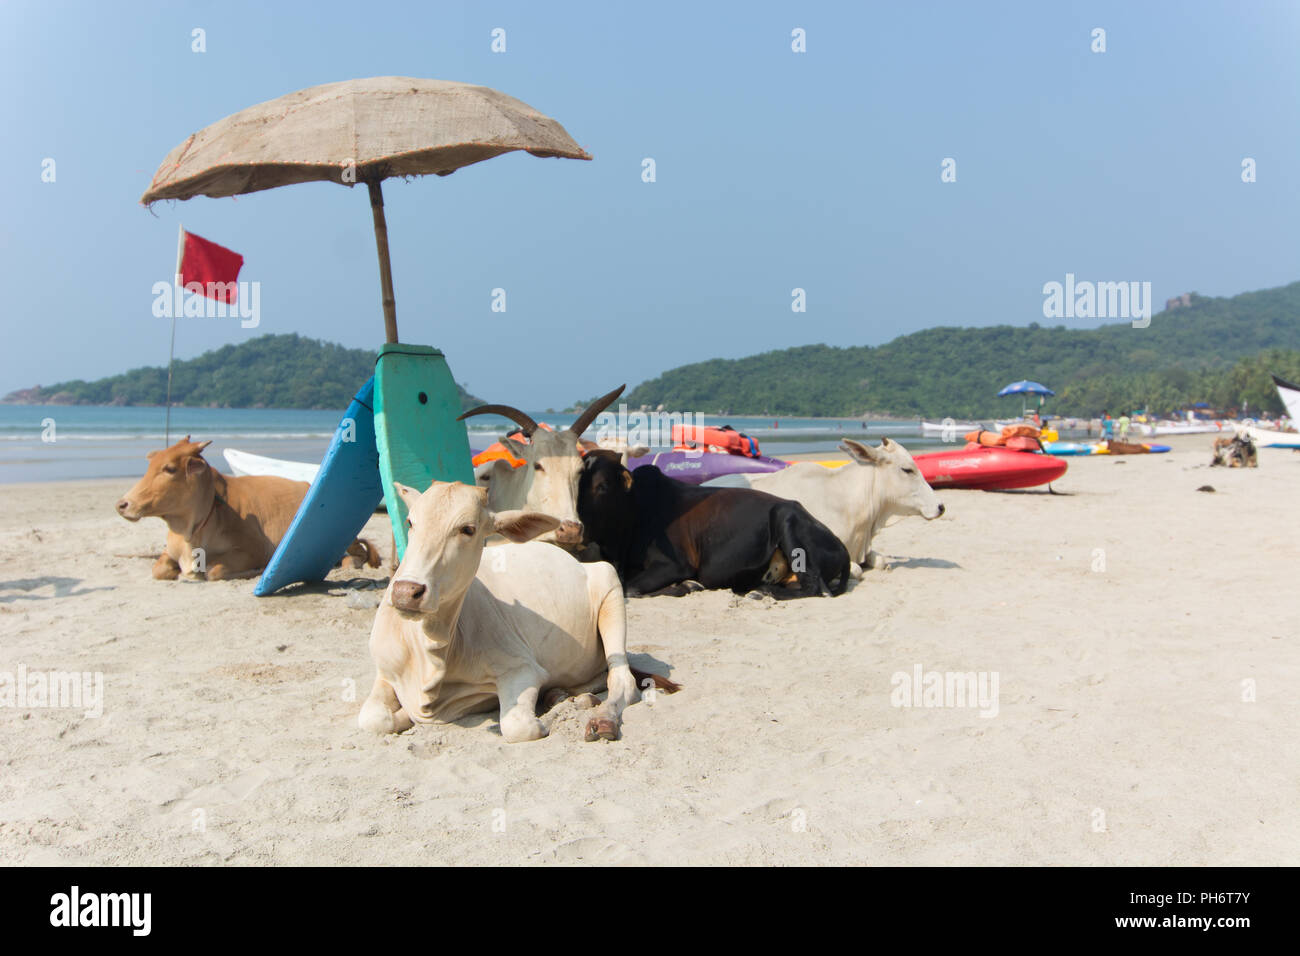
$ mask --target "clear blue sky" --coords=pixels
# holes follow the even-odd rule
[[[245,254],[243,278],[262,282],[262,326],[246,331],[233,320],[181,320],[176,351],[182,358],[259,333],[295,332],[369,349],[383,341],[376,259],[366,191],[313,183],[232,199],[159,204],[151,214],[136,202],[163,156],[190,133],[241,108],[322,82],[384,73],[461,80],[498,88],[557,118],[596,158],[591,164],[510,154],[445,177],[386,184],[401,337],[445,349],[456,377],[486,398],[531,407],[560,406],[686,362],[813,343],[878,344],[927,326],[1042,322],[1042,285],[1072,272],[1082,279],[1152,281],[1157,302],[1185,290],[1223,296],[1300,280],[1300,5],[1295,2],[991,3],[289,3],[108,3],[7,0],[0,5],[2,264],[5,299],[0,391],[166,362],[168,321],[151,316],[151,284],[171,276],[178,224]],[[1248,155],[1258,162],[1258,183],[1242,184],[1239,164]],[[791,313],[791,288],[807,289],[808,313]],[[957,183],[939,182],[944,157],[957,159]],[[492,28],[507,30],[507,53],[490,52]],[[792,28],[807,30],[807,53],[790,52]],[[1107,53],[1090,52],[1092,28],[1107,30]],[[490,312],[492,288],[506,289],[508,312]],[[192,28],[206,29],[207,53],[190,52]],[[656,159],[657,183],[641,182],[642,158]],[[44,158],[56,160],[57,182],[40,182]]]

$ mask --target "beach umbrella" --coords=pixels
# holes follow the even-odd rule
[[[1039,396],[1039,404],[1041,408],[1043,396],[1054,396],[1055,392],[1040,383],[1026,380],[1010,383],[998,392],[999,397],[1017,394],[1027,395],[1031,394]],[[1022,405],[1022,415],[1028,414],[1026,408]]]
[[[350,186],[363,182],[368,188],[379,261],[386,340],[397,343],[395,302],[381,185],[382,179],[432,174],[441,176],[504,153],[521,150],[536,156],[591,160],[559,123],[520,101],[490,88],[456,82],[391,76],[344,81],[308,88],[240,111],[194,133],[166,156],[140,200],[145,206],[164,199],[188,199],[196,196],[229,197],[308,181],[328,181]]]
[[[1055,396],[1054,391],[1039,383],[1026,380],[1022,380],[1006,386],[998,392],[998,396],[1002,397],[1014,394],[1034,394],[1042,396]]]
[[[370,489],[376,456],[398,556],[406,550],[405,504],[396,492],[397,483],[424,489],[434,480],[474,482],[466,428],[456,417],[460,411],[459,394],[443,354],[433,347],[398,344],[395,298],[381,184],[386,177],[441,176],[508,152],[523,151],[538,157],[592,159],[557,122],[515,98],[485,87],[456,82],[389,76],[338,82],[309,88],[245,109],[194,133],[166,156],[140,200],[145,206],[161,200],[235,196],[297,183],[320,181],[367,186],[378,254],[386,343],[379,351],[374,378],[357,393],[359,406],[374,410],[374,442],[362,450],[353,441],[336,456],[329,452],[298,517],[305,520],[314,495],[344,500],[346,514],[324,530],[317,523],[289,529],[267,571],[281,560],[292,564],[297,552],[320,547],[313,537],[323,531],[341,539],[349,529],[359,530],[374,503],[354,488]]]

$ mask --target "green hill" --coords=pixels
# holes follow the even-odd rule
[[[1227,409],[1248,401],[1251,409],[1282,411],[1269,372],[1294,380],[1300,377],[1300,306],[1299,283],[1222,299],[1192,295],[1191,304],[1155,314],[1147,328],[1135,329],[1129,322],[1080,331],[1039,325],[972,328],[939,327],[903,336],[879,347],[804,346],[733,360],[713,360],[676,368],[638,386],[626,397],[629,405],[740,415],[857,416],[870,413],[904,417],[983,417],[1012,412],[1016,399],[996,399],[998,389],[1021,378],[1043,382],[1058,393],[1045,407],[1057,413],[1083,415],[1145,407],[1160,413],[1199,400]]]
[[[174,362],[172,396],[174,405],[243,408],[296,408],[325,409],[346,408],[359,387],[373,373],[376,353],[365,349],[353,349],[292,334],[259,336],[243,343],[209,351],[193,359]],[[77,380],[13,392],[2,400],[6,403],[43,404],[165,405],[167,386],[167,367],[141,368],[91,382]],[[482,403],[458,385],[463,408]]]

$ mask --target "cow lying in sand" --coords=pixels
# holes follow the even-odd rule
[[[748,489],[699,487],[666,477],[654,465],[643,465],[629,473],[616,452],[597,450],[588,453],[580,486],[579,513],[590,542],[598,547],[600,556],[614,565],[623,577],[628,596],[662,593],[679,596],[699,586],[710,589],[730,588],[740,594],[765,588],[777,599],[842,594],[848,584],[850,557],[841,542],[799,503]]]
[[[734,475],[706,482],[705,486],[748,487],[802,503],[812,515],[829,528],[844,543],[854,564],[853,575],[860,578],[863,568],[888,568],[884,558],[871,550],[872,539],[889,518],[916,515],[932,520],[944,514],[945,508],[923,477],[905,447],[884,437],[877,448],[846,438],[838,447],[852,458],[849,464],[833,469],[814,463],[797,463],[777,472],[758,475]]]
[[[1256,446],[1250,437],[1244,434],[1238,434],[1231,438],[1223,437],[1216,438],[1213,448],[1213,456],[1210,466],[1244,467],[1257,467],[1258,461]]]
[[[152,569],[154,579],[217,580],[256,577],[266,565],[292,521],[308,489],[308,484],[276,477],[223,475],[203,459],[202,452],[212,442],[193,443],[188,436],[165,450],[150,452],[147,472],[115,506],[118,513],[131,522],[146,517],[161,517],[168,526],[167,543]],[[368,542],[354,540],[343,563],[345,567],[379,566],[379,556]]]
[[[548,734],[536,711],[540,693],[550,705],[576,693],[593,702],[589,692],[605,685],[610,693],[586,724],[586,740],[617,739],[622,710],[639,699],[637,678],[647,678],[669,693],[678,687],[669,680],[631,670],[627,660],[624,597],[617,574],[608,563],[582,564],[559,547],[529,540],[559,527],[561,519],[536,512],[489,510],[487,490],[456,483],[434,482],[424,494],[399,484],[395,485],[410,513],[409,545],[375,616],[369,646],[378,672],[372,690],[358,717],[360,727],[379,733],[401,733],[416,722],[451,721],[465,715],[499,708],[501,734],[509,743],[538,739]],[[512,541],[483,552],[486,539],[496,532]]]

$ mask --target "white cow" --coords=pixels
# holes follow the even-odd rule
[[[582,469],[581,435],[602,411],[622,394],[624,385],[593,402],[570,427],[555,431],[543,429],[526,413],[507,405],[484,405],[465,412],[460,419],[483,414],[496,414],[509,418],[518,424],[529,441],[523,442],[506,437],[500,441],[516,457],[526,462],[519,468],[502,459],[486,462],[475,470],[476,483],[489,491],[489,506],[496,511],[526,509],[559,518],[557,530],[548,532],[540,538],[570,550],[577,550],[582,544],[582,526],[577,513],[577,491]]]
[[[863,568],[888,568],[887,561],[870,548],[875,533],[891,518],[918,514],[930,521],[942,515],[946,509],[923,477],[910,454],[898,443],[883,437],[878,448],[847,438],[838,447],[850,456],[851,463],[832,469],[816,463],[797,463],[775,473],[729,476],[705,483],[711,486],[747,487],[798,501],[844,543],[854,564],[851,572],[860,577]]]
[[[555,517],[532,512],[491,512],[485,490],[457,483],[436,482],[423,494],[400,484],[394,485],[409,509],[411,529],[408,547],[376,614],[369,644],[378,674],[359,716],[360,727],[379,733],[401,733],[416,722],[451,721],[467,714],[499,708],[501,733],[508,742],[539,739],[548,732],[535,713],[540,692],[562,688],[565,693],[548,695],[548,701],[609,686],[608,697],[586,724],[586,740],[616,739],[622,710],[639,699],[636,677],[649,678],[668,692],[678,688],[669,680],[632,671],[627,661],[624,594],[616,570],[606,562],[585,564],[553,545],[526,541],[560,524]],[[516,543],[493,547],[484,558],[484,542],[495,531]]]

